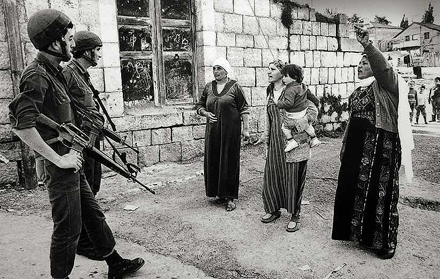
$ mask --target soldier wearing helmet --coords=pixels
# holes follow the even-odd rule
[[[63,68],[63,74],[66,80],[73,107],[72,107],[77,116],[78,124],[89,136],[91,131],[88,122],[92,121],[99,126],[104,124],[104,117],[100,114],[99,109],[94,100],[94,88],[91,82],[88,67],[96,66],[101,56],[101,51],[102,43],[100,38],[95,34],[89,31],[79,31],[74,34],[75,47],[73,49],[73,59]],[[84,154],[84,172],[89,185],[95,197],[100,188],[102,172],[101,168],[101,164],[86,154]],[[102,260],[102,256],[95,250],[83,224],[83,229],[79,239],[76,253],[87,257],[94,260]],[[95,148],[100,149],[102,137],[95,139]],[[84,117],[89,118],[84,121]]]
[[[50,252],[50,261],[51,277],[56,278],[68,278],[74,265],[75,253],[82,226],[82,220],[85,219],[85,226],[94,247],[109,265],[108,278],[121,278],[126,274],[136,271],[144,264],[144,260],[140,258],[129,260],[123,259],[115,250],[115,240],[102,212],[87,182],[82,168],[83,162],[82,154],[65,146],[56,139],[58,133],[36,121],[39,115],[43,114],[58,123],[76,123],[66,82],[60,66],[60,61],[69,61],[71,49],[75,46],[72,31],[73,25],[70,19],[62,12],[52,9],[46,9],[37,12],[30,17],[28,23],[28,34],[32,43],[39,51],[35,59],[23,71],[20,82],[20,92],[12,101],[9,106],[9,115],[13,132],[32,149],[44,158],[44,163],[48,192],[52,208],[52,217],[54,224]]]

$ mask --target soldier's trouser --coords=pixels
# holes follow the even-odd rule
[[[50,258],[51,276],[54,278],[67,278],[73,268],[76,249],[81,230],[83,221],[86,229],[96,251],[105,257],[109,255],[114,251],[115,241],[112,232],[106,222],[105,217],[92,192],[86,180],[83,170],[75,173],[73,169],[61,169],[45,159],[46,177],[46,183],[48,186],[48,192],[52,210],[52,217],[54,225],[50,250]]]
[[[91,190],[95,196],[100,189],[102,172],[101,163],[98,162],[91,157],[84,153],[83,159],[84,157],[84,173]],[[94,247],[88,235],[84,225],[83,226],[78,243],[78,249],[89,249]],[[95,146],[100,151],[100,143],[97,139]]]

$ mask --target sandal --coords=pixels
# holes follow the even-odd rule
[[[227,204],[226,205],[226,211],[233,211],[236,207],[235,203],[231,200],[228,200]]]
[[[299,230],[300,228],[300,222],[296,221],[290,221],[287,226],[286,229],[287,232],[294,232]]]
[[[279,211],[275,211],[275,212],[268,214],[267,214],[261,218],[261,222],[265,223],[269,223],[274,221],[280,217],[281,216],[281,212]],[[268,215],[269,215],[271,216],[267,218],[264,217]]]
[[[223,204],[227,202],[227,198],[217,198],[215,201],[216,204]]]

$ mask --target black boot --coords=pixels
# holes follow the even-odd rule
[[[379,258],[384,259],[384,260],[393,258],[395,254],[395,249],[381,249],[376,252],[376,253]]]
[[[429,122],[435,122],[436,120],[436,115],[432,115],[432,120]]]
[[[424,116],[425,125],[426,124],[428,124],[426,116]]]
[[[109,265],[108,278],[109,279],[123,279],[125,275],[131,274],[137,271],[144,265],[145,261],[141,258],[137,258],[132,260],[124,259],[123,260],[111,265]]]

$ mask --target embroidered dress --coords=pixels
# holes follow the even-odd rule
[[[375,127],[375,101],[372,86],[357,88],[349,100],[351,117],[349,123],[346,144],[341,164],[335,201],[334,216],[332,238],[338,240],[346,240],[359,241],[362,245],[376,249],[385,249],[396,248],[397,240],[398,217],[397,206],[399,194],[399,170],[401,162],[401,148],[398,134]]]

